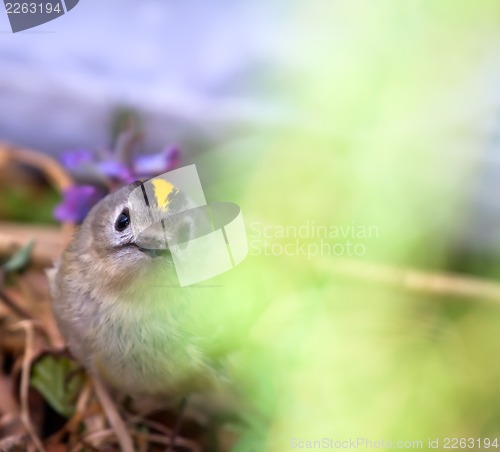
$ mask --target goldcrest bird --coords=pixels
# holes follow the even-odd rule
[[[197,326],[200,321],[192,289],[178,287],[174,266],[166,246],[159,250],[154,245],[164,240],[164,235],[181,237],[187,241],[192,235],[193,218],[187,215],[181,217],[170,214],[189,204],[189,200],[173,187],[168,190],[166,198],[153,206],[139,196],[131,196],[145,187],[137,181],[109,195],[93,207],[60,259],[49,275],[55,317],[72,353],[92,373],[98,376],[112,388],[136,399],[149,397],[176,404],[188,394],[204,391],[217,386],[220,376],[204,350]],[[139,238],[132,224],[161,223],[162,227],[151,227]]]

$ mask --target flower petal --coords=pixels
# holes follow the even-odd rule
[[[94,159],[94,155],[90,150],[84,149],[78,149],[74,150],[68,150],[63,152],[60,157],[61,164],[69,170],[76,170],[80,166],[86,163],[91,163]]]
[[[120,180],[120,181],[127,182],[133,181],[133,176],[131,171],[122,163],[117,161],[111,160],[106,160],[98,163],[97,167],[100,172],[108,177]]]
[[[176,147],[172,147],[155,154],[137,156],[134,160],[134,173],[136,177],[152,177],[169,171],[178,167],[179,163],[179,149]]]
[[[95,204],[104,196],[103,192],[95,187],[90,185],[82,185],[80,186],[72,186],[65,190],[63,194],[63,199],[60,204],[57,205],[54,211],[54,217],[61,222],[81,223],[92,207]]]

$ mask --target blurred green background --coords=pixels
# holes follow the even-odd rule
[[[446,438],[498,438],[499,432],[500,366],[495,362],[500,350],[498,297],[492,301],[479,296],[424,293],[404,287],[404,277],[392,285],[366,280],[363,270],[367,264],[419,269],[430,272],[460,271],[498,280],[498,239],[481,231],[497,226],[485,223],[497,217],[495,184],[481,185],[485,166],[499,178],[498,166],[488,159],[499,150],[493,134],[498,125],[497,47],[500,6],[497,2],[398,2],[320,1],[300,5],[291,19],[283,53],[289,57],[278,90],[294,109],[293,123],[277,130],[260,131],[241,147],[204,155],[221,172],[219,194],[235,191],[247,221],[251,254],[238,270],[223,277],[234,284],[232,302],[240,306],[261,301],[264,313],[252,328],[253,337],[275,356],[252,371],[262,380],[275,382],[272,390],[254,389],[253,398],[273,407],[275,415],[262,450],[285,450],[306,440],[365,438],[369,440],[423,441],[421,448],[428,449],[428,439],[439,439],[440,450]],[[304,237],[295,237],[303,224],[344,228],[354,224],[365,231],[374,226],[377,233],[369,237],[347,237],[354,244],[362,244],[359,255],[335,254],[323,244],[346,244],[346,238],[314,237],[314,227],[306,227]],[[324,246],[317,256],[307,257],[299,252],[301,244]],[[354,264],[351,278],[337,269]],[[232,178],[234,186],[224,185]]]

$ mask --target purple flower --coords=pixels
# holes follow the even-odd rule
[[[97,169],[104,175],[117,180],[128,183],[132,182],[135,180],[134,176],[129,168],[122,163],[117,161],[111,160],[105,160],[107,161],[102,161],[97,164]]]
[[[77,179],[86,184],[91,183],[106,187],[106,189],[99,189],[92,185],[74,185],[63,192],[63,201],[54,209],[54,217],[58,220],[64,222],[81,223],[94,204],[104,197],[108,191],[112,191],[125,184],[132,182],[137,179],[153,177],[176,168],[179,164],[179,151],[177,147],[172,147],[155,154],[139,156],[134,157],[132,164],[133,168],[129,168],[126,164],[119,159],[112,156],[99,156],[88,150],[81,149],[64,152],[61,157],[62,164],[75,175]]]
[[[87,185],[78,185],[67,188],[63,193],[63,201],[54,209],[54,217],[61,222],[81,223],[88,213],[94,204],[98,202],[104,195],[102,191],[93,186]]]
[[[134,173],[136,178],[143,177],[152,177],[169,171],[179,166],[179,149],[176,147],[170,147],[156,154],[137,156],[134,161]]]
[[[69,170],[76,170],[80,166],[86,163],[92,163],[94,159],[93,153],[91,151],[84,149],[76,149],[78,150],[64,151],[61,156],[60,160],[63,166],[64,166]]]

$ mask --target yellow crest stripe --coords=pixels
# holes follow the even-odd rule
[[[151,182],[153,186],[157,204],[157,206],[164,209],[167,208],[170,201],[169,196],[174,190],[175,187],[169,182],[163,179],[160,178],[156,179],[152,179]]]

